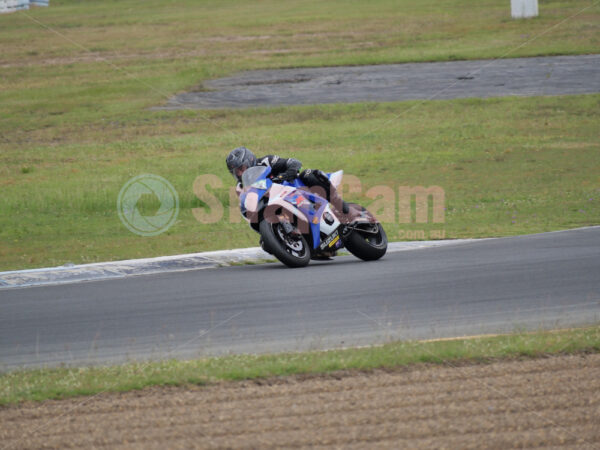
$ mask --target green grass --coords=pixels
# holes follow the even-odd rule
[[[600,7],[587,8],[589,1],[543,1],[539,19],[512,21],[507,1],[417,0],[362,2],[145,1],[142,5],[132,0],[87,2],[56,0],[51,7],[0,16],[0,270],[130,258],[256,245],[256,236],[245,224],[229,222],[229,179],[222,163],[228,150],[243,143],[258,152],[297,156],[306,166],[331,170],[340,168],[360,178],[365,191],[372,186],[439,185],[445,190],[447,211],[445,224],[388,224],[390,238],[430,236],[433,231],[444,231],[446,237],[500,236],[596,224],[600,221],[597,132],[599,97],[595,95],[548,98],[525,98],[339,105],[251,109],[243,111],[149,111],[175,93],[201,87],[201,81],[246,69],[588,53],[598,52]],[[117,194],[127,180],[142,173],[154,173],[168,179],[179,192],[181,210],[177,223],[166,233],[153,238],[135,236],[119,222],[116,209]],[[223,182],[214,192],[224,205],[223,220],[213,224],[198,224],[191,211],[204,205],[192,192],[196,176],[215,173]],[[373,200],[357,194],[350,198],[367,204]],[[55,33],[37,24],[30,17],[50,27]]]
[[[375,369],[392,369],[424,363],[453,365],[468,363],[485,363],[504,358],[529,358],[600,351],[600,326],[553,332],[517,333],[508,335],[428,342],[397,342],[375,347],[301,353],[289,353],[270,355],[242,355],[186,361],[173,360],[149,363],[134,363],[110,367],[60,368],[11,372],[0,375],[0,406],[27,401],[40,401],[109,392],[119,392],[140,389],[151,386],[170,386],[203,385],[219,381],[233,381],[303,374],[325,374],[342,370],[368,371]]]
[[[394,210],[386,228],[391,239],[428,237],[436,230],[443,230],[447,238],[503,236],[584,226],[600,223],[600,147],[597,137],[597,125],[600,119],[600,95],[562,97],[440,101],[425,103],[404,114],[414,103],[327,105],[228,112],[228,122],[233,129],[240,126],[255,133],[254,146],[258,154],[274,150],[301,159],[305,166],[332,170],[341,168],[361,179],[362,193],[347,197],[369,206],[374,201],[364,194],[375,185],[387,185],[396,195],[387,205],[393,207],[398,200],[398,186],[441,186],[446,198],[445,223],[424,223],[400,224]],[[0,270],[140,257],[257,245],[257,235],[244,223],[229,223],[241,219],[236,208],[230,211],[229,190],[233,181],[222,164],[227,149],[236,145],[236,139],[218,130],[206,130],[203,134],[189,133],[106,142],[40,146],[0,154],[0,172],[3,184],[0,202]],[[164,234],[154,237],[140,237],[130,232],[119,220],[115,206],[119,191],[128,179],[142,173],[155,173],[171,181],[180,196],[179,220]],[[205,204],[194,195],[193,187],[196,176],[213,173],[221,180],[221,186],[211,191],[224,205],[220,220],[215,223],[199,223],[191,211]],[[190,113],[170,113],[175,124],[183,121]],[[399,115],[392,125],[371,133],[374,128]]]
[[[200,86],[203,80],[246,69],[353,64],[376,64],[397,62],[594,53],[600,48],[599,30],[600,6],[589,7],[590,1],[543,1],[540,6],[540,17],[530,20],[511,20],[509,7],[504,0],[402,0],[309,2],[305,1],[172,1],[146,0],[142,6],[135,0],[83,2],[71,0],[56,0],[51,7],[0,16],[0,28],[2,84],[0,90],[0,142],[7,144],[62,143],[139,137],[137,130],[159,135],[172,130],[158,114],[142,110],[147,106],[159,104],[174,93]],[[191,121],[197,134],[204,131]],[[253,134],[244,132],[246,140]]]

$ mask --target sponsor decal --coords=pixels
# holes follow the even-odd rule
[[[339,235],[335,237],[328,245],[328,247],[332,247],[333,246],[337,243],[339,239]]]
[[[321,243],[320,248],[322,250],[329,248],[335,245],[339,240],[339,234],[338,230],[337,230],[328,237]]]

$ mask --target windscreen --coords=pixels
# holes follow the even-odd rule
[[[268,169],[268,167],[262,166],[255,166],[248,169],[243,173],[242,178],[242,183],[243,187],[247,187],[251,185],[262,176],[264,172]]]

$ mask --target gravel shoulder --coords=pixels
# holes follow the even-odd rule
[[[205,91],[182,93],[170,99],[167,104],[153,109],[181,109],[198,108],[202,109],[359,102],[371,101],[380,102],[427,99],[484,98],[490,97],[583,94],[600,92],[600,55],[575,56],[538,57],[505,59],[340,67],[309,68],[249,71],[230,77],[208,81],[203,85]]]
[[[502,361],[484,365],[440,366],[415,366],[395,371],[351,372],[324,376],[290,377],[258,381],[221,383],[204,387],[158,388],[119,394],[104,394],[91,397],[0,408],[0,440],[6,448],[61,448],[84,447],[139,448],[263,448],[280,447],[365,448],[466,448],[563,447],[594,448],[600,444],[600,354],[591,354],[518,361]]]

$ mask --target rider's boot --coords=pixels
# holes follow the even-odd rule
[[[329,199],[333,210],[336,215],[341,222],[345,224],[351,223],[355,221],[362,216],[362,209],[356,205],[345,202],[341,197],[335,187],[332,184],[330,187],[330,194]]]

